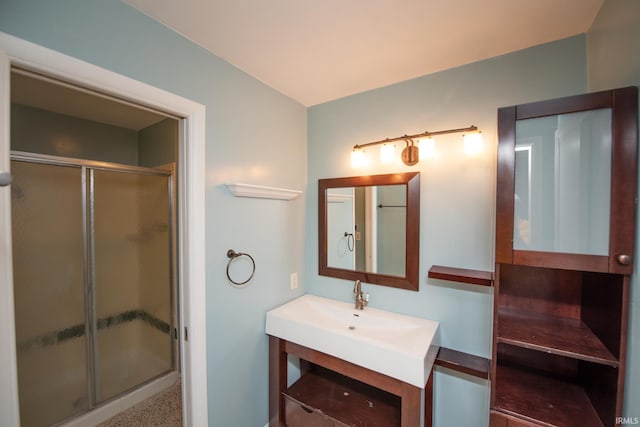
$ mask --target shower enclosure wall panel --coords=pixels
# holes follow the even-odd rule
[[[93,224],[92,243],[94,254],[93,278],[95,297],[95,311],[97,319],[112,319],[113,323],[126,326],[115,328],[100,328],[99,320],[96,338],[97,402],[103,401],[119,394],[170,369],[172,362],[172,345],[168,338],[171,321],[170,242],[169,235],[170,213],[168,178],[163,176],[108,170],[92,170],[90,175]],[[153,365],[160,367],[145,374],[133,361],[138,359],[130,352],[133,348],[138,353],[143,349],[154,358]],[[131,356],[132,363],[122,363],[118,376],[104,375],[110,360],[126,361]],[[154,328],[160,328],[165,334],[151,334]],[[120,339],[129,342],[128,346],[117,345]]]
[[[82,412],[88,409],[87,368],[85,322],[83,228],[81,181],[81,168],[12,161],[14,181],[12,188],[12,209],[15,313],[18,372],[22,425],[47,425]]]
[[[19,388],[23,426],[45,426],[73,417],[173,369],[175,365],[172,333],[171,172],[84,162],[82,166],[43,163],[49,161],[65,163],[69,161],[40,156],[34,160],[19,156],[11,162],[14,175],[12,212],[14,219],[13,231]]]

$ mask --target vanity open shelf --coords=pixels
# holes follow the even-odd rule
[[[401,401],[400,397],[316,365],[310,365],[306,373],[297,381],[284,391],[286,416],[288,424],[292,426],[347,426],[351,427],[364,426],[378,426],[385,427],[400,426],[401,420]]]

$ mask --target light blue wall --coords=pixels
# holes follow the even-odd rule
[[[118,127],[13,103],[11,103],[11,149],[19,151],[120,163],[132,165],[138,165],[138,133],[134,130]]]
[[[640,87],[640,3],[636,0],[606,0],[588,34],[588,53],[589,87],[591,91],[602,90],[632,85]],[[640,265],[638,253],[640,253],[640,221],[637,220],[636,233],[636,253],[634,269],[636,273],[632,276],[630,317],[629,322],[627,364],[625,396],[625,417],[640,417],[640,273]]]
[[[633,0],[606,0],[588,32],[588,66],[589,90],[595,91],[640,84],[640,55],[638,55],[638,48],[640,44],[640,2]]]
[[[420,170],[421,176],[420,292],[414,292],[371,285],[364,286],[371,295],[371,306],[441,321],[441,345],[487,357],[491,355],[492,289],[426,279],[429,267],[435,264],[493,271],[495,183],[497,136],[497,107],[581,93],[587,90],[586,59],[586,37],[582,35],[452,69],[312,107],[308,111],[308,153],[307,246],[307,291],[313,294],[351,301],[352,284],[346,281],[319,276],[317,262],[317,179],[323,178]],[[461,135],[448,135],[436,139],[438,157],[411,167],[399,164],[390,167],[381,165],[374,158],[372,166],[360,171],[350,168],[350,152],[353,145],[400,135],[462,127],[476,124],[484,135],[484,150],[478,157],[470,157],[463,155]],[[480,426],[488,422],[489,383],[438,369],[435,379],[435,410],[436,426]]]
[[[291,202],[233,198],[223,184],[237,182],[306,190],[306,108],[284,96],[119,1],[111,0],[62,0],[53,2],[32,0],[0,1],[0,30],[158,87],[206,105],[206,227],[205,231],[207,269],[206,286],[208,382],[210,425],[225,427],[261,427],[268,421],[268,343],[263,331],[265,311],[304,292],[305,210],[305,195]],[[256,274],[250,285],[242,289],[233,288],[225,281],[226,253],[229,248],[250,253],[256,260]],[[289,274],[296,271],[300,274],[298,292],[289,292]]]
[[[179,134],[179,121],[172,118],[167,118],[159,122],[146,128],[140,130],[138,134],[139,162],[140,166],[153,167],[169,163],[176,162],[178,151],[177,143]]]

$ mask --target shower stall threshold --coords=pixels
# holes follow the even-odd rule
[[[180,380],[180,376],[178,372],[174,371],[169,373],[116,398],[98,407],[67,422],[60,425],[60,427],[79,427],[94,426],[103,422],[128,409],[145,400],[170,387]]]

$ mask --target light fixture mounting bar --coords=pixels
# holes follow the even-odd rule
[[[383,144],[393,142],[399,141],[403,141],[408,142],[417,139],[429,137],[439,135],[456,133],[477,131],[478,129],[476,125],[471,125],[471,126],[464,128],[453,129],[437,131],[432,132],[428,131],[422,133],[411,135],[406,135],[398,137],[392,138],[388,138],[381,140],[363,144],[358,144],[354,145],[353,149],[356,150],[371,146]]]

